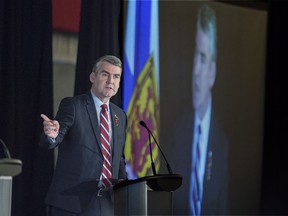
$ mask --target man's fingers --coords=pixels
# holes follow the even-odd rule
[[[53,125],[58,126],[59,124],[57,120],[52,120],[51,123],[52,121]]]
[[[43,129],[45,134],[50,137],[54,138],[58,135],[59,129],[59,124],[57,120],[52,120],[48,118],[45,114],[42,114],[40,115],[43,120]]]
[[[44,114],[42,114],[40,115],[43,120],[46,121],[52,121]]]
[[[57,121],[49,119],[45,114],[42,114],[40,115],[43,120],[43,124],[45,127],[56,126],[57,128],[58,124],[57,126],[58,122]]]

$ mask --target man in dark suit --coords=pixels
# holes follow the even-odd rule
[[[182,120],[180,119],[175,130],[176,155],[174,163],[174,171],[183,175],[183,183],[181,188],[175,192],[174,201],[174,214],[205,215],[223,215],[228,213],[227,207],[228,197],[228,159],[227,140],[224,134],[212,108],[212,88],[214,84],[216,76],[216,63],[217,57],[216,38],[216,16],[214,10],[210,7],[205,5],[200,7],[197,19],[197,27],[195,41],[195,48],[193,68],[193,79],[192,84],[194,113],[187,112]]]
[[[228,215],[228,152],[227,146],[228,146],[226,137],[219,124],[215,116],[212,112],[208,146],[206,154],[205,175],[203,182],[203,191],[201,211],[200,215]],[[194,117],[191,113],[184,117],[186,118],[179,119],[177,124],[178,126],[175,130],[176,144],[178,149],[175,152],[175,156],[172,167],[174,172],[182,175],[183,179],[182,186],[174,192],[174,215],[196,215],[191,212],[191,181],[192,163],[193,159],[192,154],[192,146],[194,125],[190,123],[194,121]]]
[[[43,139],[43,143],[47,148],[52,149],[59,146],[57,162],[51,185],[46,198],[46,203],[48,207],[47,215],[52,216],[80,216],[113,215],[113,195],[111,187],[115,180],[126,179],[126,174],[124,152],[123,154],[126,136],[126,127],[127,117],[123,110],[110,102],[110,98],[116,94],[119,87],[122,70],[122,63],[117,57],[108,55],[102,57],[96,62],[90,75],[90,80],[92,84],[91,91],[83,95],[73,97],[65,98],[61,101],[56,117],[52,120],[42,113],[44,132]],[[101,108],[108,112],[107,127],[108,140],[110,144],[107,151],[110,159],[108,161],[103,151],[103,137],[100,133],[100,128],[103,128],[102,120],[100,124]],[[111,168],[103,167],[104,161],[111,165]],[[106,178],[106,170],[113,176]],[[108,105],[105,109],[100,107],[104,104]],[[108,186],[103,183],[108,180]]]

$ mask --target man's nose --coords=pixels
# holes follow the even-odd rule
[[[113,83],[114,79],[113,75],[109,75],[107,78],[107,83]]]

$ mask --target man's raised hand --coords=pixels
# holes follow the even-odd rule
[[[60,126],[58,121],[56,120],[52,120],[48,118],[45,114],[42,114],[40,115],[43,120],[43,130],[46,135],[54,139],[56,138],[59,132],[59,130]]]

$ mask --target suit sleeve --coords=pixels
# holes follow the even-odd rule
[[[73,125],[75,117],[75,107],[73,103],[72,98],[64,98],[60,103],[58,111],[56,116],[55,119],[59,122],[60,126],[59,133],[55,140],[56,141],[53,141],[43,133],[42,132],[41,138],[40,145],[49,149],[52,149],[58,146],[62,141],[72,125]]]

